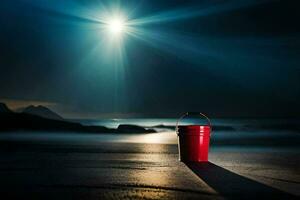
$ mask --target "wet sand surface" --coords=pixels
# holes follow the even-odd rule
[[[177,145],[153,144],[105,143],[94,145],[42,144],[30,143],[14,143],[4,142],[0,148],[0,173],[1,195],[7,199],[121,199],[247,199],[262,197],[276,199],[300,199],[300,152],[268,151],[235,151],[213,148],[210,154],[210,162],[205,164],[182,163],[178,161]]]

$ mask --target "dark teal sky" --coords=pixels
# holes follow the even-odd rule
[[[151,33],[140,39],[125,34],[123,42],[124,56],[123,66],[112,65],[117,58],[111,56],[109,61],[103,61],[103,56],[108,53],[107,46],[103,46],[96,22],[89,19],[92,14],[102,10],[98,7],[102,1],[76,0],[57,1],[15,0],[1,0],[0,5],[0,99],[48,102],[54,103],[57,111],[76,117],[80,115],[99,116],[106,114],[117,117],[126,114],[130,116],[172,116],[187,111],[202,111],[211,116],[230,117],[245,117],[300,116],[300,60],[299,13],[297,9],[296,1],[245,1],[190,1],[168,0],[164,1],[142,0],[132,0],[125,3],[119,2],[121,8],[125,11],[131,11],[130,19],[138,19],[149,15],[162,16],[168,12],[179,19],[146,24],[142,27]],[[198,11],[197,15],[184,18],[179,18],[182,13],[188,15]]]

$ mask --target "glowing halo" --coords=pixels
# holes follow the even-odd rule
[[[112,20],[108,22],[108,27],[109,31],[113,34],[122,34],[123,30],[124,32],[125,26],[124,20],[123,20],[120,18],[115,18],[113,19]]]

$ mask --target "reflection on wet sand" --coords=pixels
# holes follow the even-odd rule
[[[160,133],[143,134],[129,135],[125,138],[122,138],[118,141],[121,142],[140,143],[145,143],[164,144],[176,144],[177,142],[177,137],[175,133],[176,132],[158,132]]]

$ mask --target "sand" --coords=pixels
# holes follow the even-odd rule
[[[177,145],[151,144],[111,143],[101,143],[97,145],[43,144],[33,142],[27,143],[3,142],[0,147],[0,181],[1,187],[0,191],[2,196],[7,195],[6,199],[22,199],[26,198],[37,199],[224,199],[251,199],[260,197],[276,199],[300,199],[300,153],[296,151],[285,151],[280,149],[264,150],[247,150],[212,148],[210,155],[210,162],[205,164],[186,164],[178,161]]]

